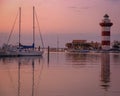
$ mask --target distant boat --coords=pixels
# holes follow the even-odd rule
[[[81,49],[67,49],[67,51],[65,52],[70,53],[86,53],[91,52],[89,50]]]
[[[8,45],[8,42],[6,45],[5,43],[3,47],[0,51],[0,56],[42,56],[44,52],[42,47],[42,49],[41,50],[40,46],[37,48],[35,48],[35,8],[33,5],[33,41],[32,45],[25,45],[21,44],[20,40],[21,42],[21,6],[19,9],[19,44],[14,46],[15,45]],[[12,33],[11,33],[8,40],[9,42],[10,37]],[[40,42],[42,42],[42,46],[43,45],[43,41]],[[42,36],[41,39],[42,40]]]

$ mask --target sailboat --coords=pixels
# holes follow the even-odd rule
[[[33,41],[32,45],[25,45],[21,44],[21,6],[19,9],[19,44],[15,46],[11,45],[8,45],[8,43],[5,45],[4,46],[2,51],[0,55],[1,56],[42,56],[44,52],[42,47],[42,49],[40,49],[40,45],[37,49],[35,46],[35,8],[33,5]],[[42,46],[44,47],[42,39],[42,35],[41,38]],[[9,42],[10,37],[12,33],[11,33],[8,40]]]
[[[21,37],[20,39],[21,33],[21,8],[19,8],[19,15],[20,13],[19,20],[19,24],[20,22],[19,26],[20,30],[19,28],[19,50],[18,55],[21,56],[42,56],[43,52],[43,50],[40,50],[40,46],[37,50],[35,47],[35,8],[33,5],[33,44],[29,46],[26,45],[22,45],[20,41]]]

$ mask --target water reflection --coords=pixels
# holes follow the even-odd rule
[[[120,65],[120,54],[118,53],[113,54],[115,53],[112,54],[112,59],[116,65]]]
[[[32,79],[31,77],[32,81],[32,89],[31,93],[32,91],[32,96],[34,96],[34,65],[35,67],[34,63],[34,59],[36,58],[24,58],[25,61],[26,59],[27,61],[27,65],[29,61],[30,62],[31,60],[32,66],[31,64],[32,68]],[[21,87],[20,89],[21,83],[20,79],[21,77],[20,71],[21,65],[23,63],[21,63],[23,60],[23,59],[19,58],[18,62],[19,60],[18,65],[18,96],[21,96],[20,91]]]
[[[66,61],[70,63],[68,63],[69,66],[70,64],[73,65],[74,67],[77,66],[77,67],[79,66],[79,67],[81,66],[81,67],[85,67],[85,66],[88,67],[88,65],[97,65],[100,60],[100,54],[84,54],[84,53],[81,53],[81,54],[66,54]],[[87,65],[87,66],[86,65]],[[90,67],[90,66],[89,67]],[[91,67],[92,67],[92,66]]]
[[[119,83],[120,79],[119,77],[120,69],[120,62],[119,64],[120,58],[120,54],[99,53],[83,54],[78,54],[54,53],[50,53],[50,61],[48,65],[47,58],[47,53],[43,58],[39,57],[24,57],[4,58],[0,58],[0,96],[120,96],[120,93],[118,93],[120,89]],[[112,74],[109,73],[112,72]]]
[[[20,70],[21,62],[19,60],[18,65],[18,96],[20,96]]]
[[[0,63],[1,69],[3,73],[1,76],[2,82],[6,83],[4,81],[4,80],[6,81],[7,80],[8,85],[6,85],[2,87],[0,87],[1,88],[5,90],[3,91],[7,91],[1,96],[15,96],[16,93],[17,95],[18,96],[22,96],[26,94],[26,96],[31,96],[29,95],[34,96],[35,94],[35,90],[34,92],[35,86],[35,77],[39,78],[37,82],[38,85],[39,82],[41,73],[43,66],[43,62],[41,62],[42,57],[13,57],[9,58],[7,57],[5,58],[0,58]],[[11,89],[10,85],[13,84],[11,85],[15,87],[13,88],[14,92],[15,93],[12,93],[13,91],[10,91]],[[8,72],[6,75],[7,70]],[[37,71],[40,70],[39,72]],[[15,95],[10,95],[13,94]],[[36,62],[36,66],[35,64]],[[40,66],[41,64],[42,66]],[[35,73],[36,71],[36,75]]]
[[[101,56],[101,79],[102,83],[101,86],[107,91],[110,86],[109,84],[110,80],[110,54],[108,53],[102,53]]]
[[[87,54],[66,54],[67,60],[69,60],[73,62],[81,60],[86,60],[86,58]]]
[[[32,81],[32,96],[34,96],[34,60],[32,60],[32,76],[33,74]]]
[[[30,96],[34,96],[34,94],[35,90],[34,92],[35,87],[34,89],[35,85],[35,79],[34,81],[35,77],[35,60],[39,60],[38,61],[40,65],[40,59],[42,58],[31,57],[28,57],[24,58],[18,58],[18,96],[22,96],[21,92],[22,94],[21,89],[21,75],[22,77],[21,70],[22,64],[30,64],[32,68],[31,70],[32,72],[31,76],[32,75],[30,80],[32,81],[31,84],[31,89],[32,87],[31,92],[32,95]],[[24,87],[26,87],[25,84]],[[43,67],[42,66],[42,68],[43,68]],[[29,93],[30,93],[30,92],[29,91]]]

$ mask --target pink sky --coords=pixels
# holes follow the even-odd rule
[[[5,41],[5,38],[7,38],[10,31],[16,15],[19,6],[23,7],[22,8],[22,31],[25,35],[23,39],[24,42],[29,42],[31,38],[28,37],[31,37],[26,35],[32,35],[32,6],[35,5],[38,16],[41,29],[46,45],[56,46],[56,39],[58,34],[61,44],[59,45],[64,46],[66,42],[70,42],[74,39],[86,39],[92,41],[92,40],[99,41],[100,41],[101,37],[100,38],[101,30],[99,23],[103,19],[103,15],[107,13],[110,17],[111,21],[115,24],[114,25],[111,30],[112,34],[112,40],[120,40],[120,31],[119,33],[120,27],[119,28],[120,22],[120,14],[119,10],[120,0],[0,0],[0,13],[1,11],[0,20],[0,41],[1,43]],[[15,29],[15,34],[17,34],[18,27],[17,23]]]

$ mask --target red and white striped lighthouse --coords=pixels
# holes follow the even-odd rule
[[[104,18],[100,24],[100,25],[102,28],[102,41],[101,42],[103,51],[104,50],[109,50],[110,48],[110,37],[111,33],[110,35],[110,29],[113,24],[109,18],[110,17],[106,14],[105,13]]]

